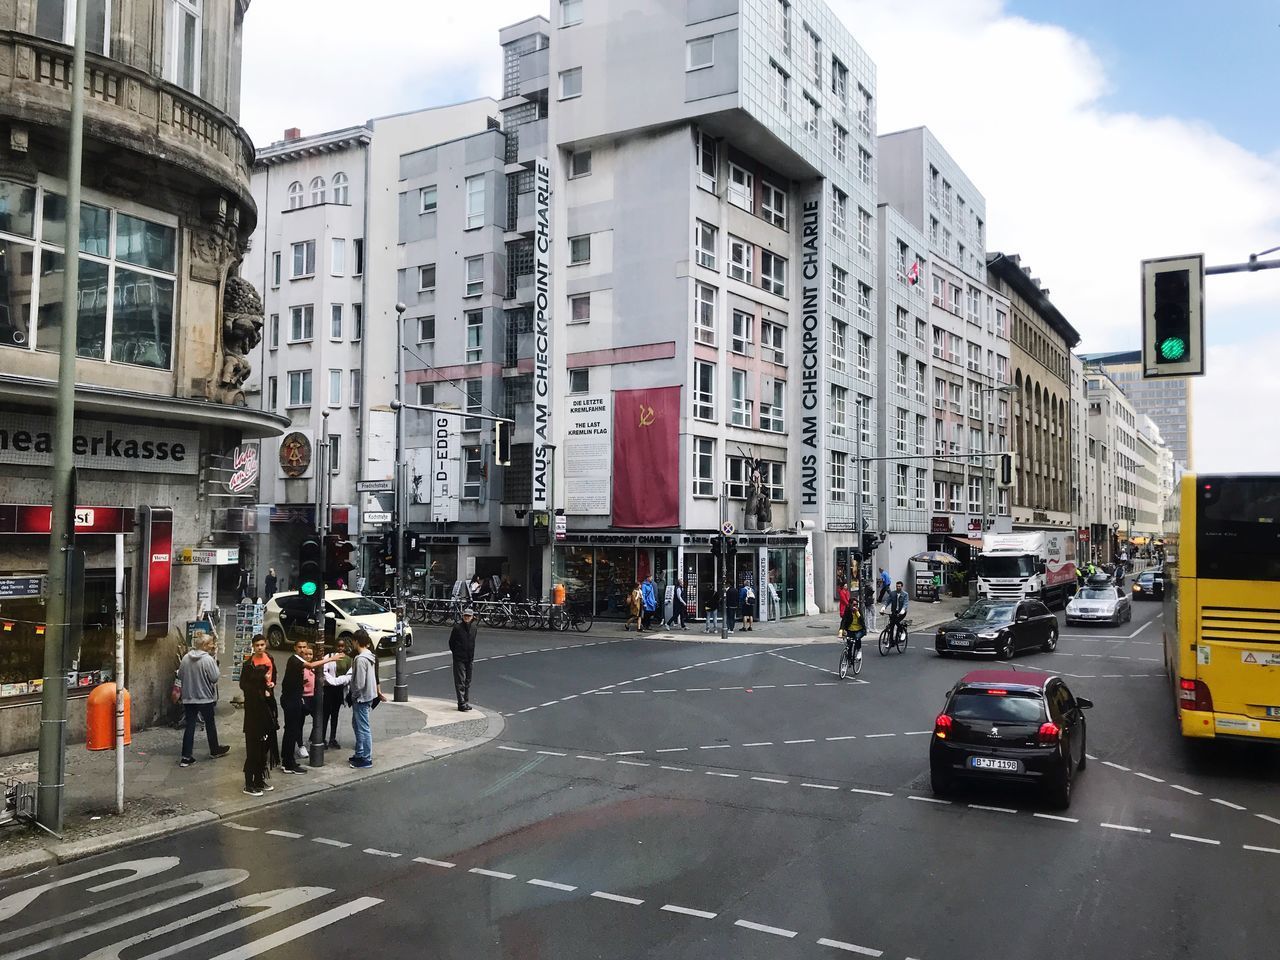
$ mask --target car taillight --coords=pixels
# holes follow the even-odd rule
[[[952,728],[952,718],[948,715],[944,713],[938,715],[935,721],[935,728],[934,733],[937,738],[942,739],[946,739]]]
[[[1053,721],[1043,723],[1040,727],[1038,734],[1038,740],[1041,745],[1049,745],[1056,744],[1060,738],[1061,734],[1061,728]]]
[[[1210,691],[1206,684],[1202,681],[1182,678],[1179,683],[1179,698],[1180,706],[1184,709],[1208,712],[1213,712],[1213,703]]]

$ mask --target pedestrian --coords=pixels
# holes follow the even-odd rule
[[[455,624],[450,634],[448,646],[452,655],[454,680],[459,711],[468,711],[472,709],[469,703],[469,689],[471,682],[478,624],[475,619],[475,610],[469,607],[463,610],[461,622]]]
[[[651,628],[654,615],[657,609],[656,588],[651,574],[644,579],[641,589],[642,596],[641,598],[643,611],[642,615],[644,628]]]
[[[345,580],[341,577],[337,577],[335,583],[336,589],[341,590],[346,590]]]
[[[838,613],[840,618],[843,619],[851,597],[848,585],[846,581],[842,579],[837,586],[836,597],[838,604]]]
[[[181,660],[178,670],[185,725],[179,766],[186,768],[194,763],[194,738],[197,721],[203,721],[212,758],[218,758],[226,755],[231,748],[219,744],[215,720],[215,710],[218,699],[217,684],[221,673],[211,649],[216,641],[204,633],[197,635],[192,647]]]
[[[278,579],[274,567],[270,567],[264,581],[264,600],[269,600],[277,592],[278,586]]]
[[[718,588],[713,590],[711,597],[705,611],[706,614],[704,628],[704,632],[711,634],[718,631],[718,626],[720,606],[720,602],[722,595],[722,591]]]
[[[244,793],[253,796],[262,796],[264,792],[274,789],[267,781],[270,770],[279,764],[280,759],[277,735],[279,724],[277,705],[274,697],[275,675],[274,663],[266,651],[267,645],[265,637],[258,633],[251,640],[252,653],[241,666],[240,687],[244,695],[244,730],[246,749],[244,768],[245,784]]]
[[[678,578],[675,583],[673,594],[672,611],[671,619],[665,624],[669,628],[678,623],[681,630],[687,630],[687,607],[684,595],[684,582],[682,578]]]
[[[743,629],[748,632],[753,630],[756,597],[753,587],[745,579],[739,591],[739,607],[742,617]]]
[[[312,729],[311,736],[301,736],[297,758],[300,763],[309,758],[309,745],[311,740],[315,738],[314,706],[315,702],[316,674],[314,670],[307,669],[303,674],[303,721],[311,720]],[[306,643],[304,659],[309,662],[314,658],[315,653],[310,643]]]
[[[878,591],[876,601],[883,605],[891,587],[891,581],[890,576],[884,568],[879,568],[877,577]]]
[[[337,659],[332,659],[323,666],[324,720],[328,735],[327,747],[335,749],[341,747],[336,735],[340,711],[351,677],[350,671],[351,665],[350,649],[346,639],[339,639]]]
[[[314,685],[314,676],[311,671],[322,667],[330,658],[313,661],[308,660],[309,646],[305,640],[298,639],[294,644],[294,655],[288,659],[281,687],[281,708],[284,714],[284,734],[280,749],[284,772],[292,774],[305,774],[305,769],[298,764],[302,756],[303,728],[306,713],[305,698],[306,682],[309,674]]]
[[[726,625],[728,633],[734,633],[738,612],[738,590],[733,587],[731,581],[725,581],[723,588],[726,614]]]
[[[376,656],[372,653],[370,637],[364,629],[358,629],[352,637],[356,652],[351,665],[348,701],[352,708],[352,724],[355,741],[355,751],[348,763],[353,768],[362,769],[372,767],[372,734],[370,724],[370,714],[377,704],[386,700],[378,684]]]
[[[641,618],[642,614],[642,594],[639,583],[634,583],[629,593],[627,599],[628,618],[624,623],[624,630],[630,630],[630,625],[634,621],[638,632],[642,632]]]

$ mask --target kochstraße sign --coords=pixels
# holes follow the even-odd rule
[[[186,474],[196,474],[199,469],[199,435],[196,431],[87,420],[76,420],[72,442],[75,466],[87,469]],[[52,467],[55,426],[52,418],[36,414],[2,413],[0,417],[0,463],[7,464]]]

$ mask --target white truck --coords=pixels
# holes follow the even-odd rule
[[[976,569],[979,598],[1012,599],[1035,598],[1051,606],[1057,603],[1064,604],[1076,587],[1075,545],[1073,531],[1042,530],[1011,533],[989,533],[984,536],[982,550],[977,559]]]

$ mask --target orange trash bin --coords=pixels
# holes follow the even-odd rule
[[[565,604],[566,592],[565,586],[561,583],[556,583],[552,589],[552,601],[553,605],[561,606]]]
[[[89,750],[110,750],[115,748],[116,710],[116,685],[112,683],[103,683],[94,688],[87,697],[86,716],[87,730],[86,745]],[[131,743],[131,696],[126,688],[123,699],[124,723],[123,743],[127,745]]]

